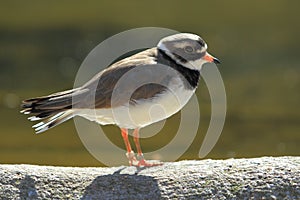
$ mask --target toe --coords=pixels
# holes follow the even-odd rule
[[[146,167],[159,166],[163,164],[163,163],[157,160],[149,160],[141,159],[143,160],[139,160],[138,165],[140,167]]]

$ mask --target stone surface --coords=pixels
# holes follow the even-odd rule
[[[263,157],[261,158],[217,160],[183,161],[170,163],[166,163],[162,166],[147,168],[139,168],[125,166],[104,168],[88,167],[90,168],[68,167],[36,166],[34,165],[0,165],[0,199],[300,199],[300,157]]]

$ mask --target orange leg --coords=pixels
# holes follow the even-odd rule
[[[144,159],[140,144],[139,139],[139,130],[138,128],[134,130],[133,133],[135,145],[137,149],[137,159],[138,161],[137,166],[153,166],[162,165],[162,163],[160,162],[151,162],[147,161]]]
[[[129,162],[130,166],[135,165],[137,164],[137,160],[133,151],[132,150],[130,143],[128,139],[128,130],[124,128],[121,128],[121,133],[126,147],[127,151],[126,155],[129,160]]]
[[[135,129],[133,132],[134,140],[137,150],[138,156],[143,156],[143,154],[140,146],[139,137],[139,129]]]

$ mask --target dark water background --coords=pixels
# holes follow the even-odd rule
[[[255,0],[250,2],[234,1],[113,1],[1,1],[0,6],[0,137],[0,162],[82,166],[100,166],[101,164],[89,154],[82,144],[71,120],[41,135],[35,135],[25,116],[19,114],[19,104],[22,99],[51,93],[72,87],[77,70],[85,57],[99,43],[112,35],[131,28],[153,26],[169,28],[184,32],[192,32],[200,35],[208,42],[210,52],[223,61],[219,68],[226,87],[228,106],[226,123],[222,134],[216,146],[206,158],[219,158],[291,155],[300,155],[300,112],[299,106],[300,98],[300,26],[299,1],[270,0],[264,1]],[[180,159],[197,159],[198,151],[207,128],[210,115],[210,101],[206,86],[203,81],[197,92],[200,102],[202,124],[192,145]],[[173,136],[180,113],[168,120],[168,127],[156,136],[141,142],[145,151],[155,150],[155,146],[165,145]],[[104,128],[107,135],[117,146],[124,147],[117,127],[109,126]]]

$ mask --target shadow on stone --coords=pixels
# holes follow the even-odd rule
[[[19,195],[21,199],[36,199],[38,196],[37,191],[35,185],[35,180],[28,175],[26,175],[21,181],[19,185],[18,186],[19,191]]]
[[[140,175],[138,173],[132,174],[120,174],[121,169],[113,173],[115,174],[99,176],[94,179],[91,184],[86,187],[84,191],[85,191],[81,199],[83,200],[90,199],[161,199],[161,192],[158,185],[157,180],[150,176]]]

